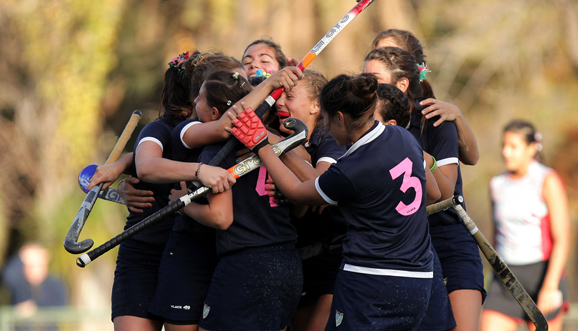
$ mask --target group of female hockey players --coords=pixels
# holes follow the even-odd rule
[[[458,107],[436,99],[426,77],[427,69],[421,44],[411,32],[389,29],[377,35],[363,64],[363,72],[356,75],[340,75],[328,80],[320,71],[298,69],[296,59],[286,58],[278,44],[263,38],[248,45],[240,59],[218,53],[184,52],[171,61],[166,72],[160,117],[142,128],[133,151],[113,164],[98,167],[89,187],[104,182],[107,187],[123,173],[130,174],[118,187],[130,211],[125,228],[132,226],[201,184],[212,189],[206,198],[192,202],[179,212],[123,242],[119,248],[112,295],[112,319],[117,330],[200,330],[478,330],[485,295],[482,263],[476,244],[452,209],[428,216],[425,206],[462,193],[460,162],[473,166],[479,158],[475,137]],[[309,131],[303,144],[279,157],[269,145],[292,133],[282,125],[290,117],[301,120]],[[260,157],[264,166],[236,180],[226,169],[253,153]],[[228,155],[220,164],[210,164],[225,142],[234,136],[247,143]],[[278,87],[285,90],[272,109],[259,120],[253,111]],[[559,271],[548,280],[553,284],[562,277]]]

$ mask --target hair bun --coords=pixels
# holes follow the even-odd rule
[[[351,81],[351,91],[356,95],[362,98],[370,97],[370,95],[376,93],[378,85],[377,78],[372,74],[360,74],[360,75],[353,77]]]

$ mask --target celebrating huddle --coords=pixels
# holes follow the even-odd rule
[[[166,72],[160,117],[142,128],[133,151],[112,164],[98,167],[88,189],[103,182],[107,187],[123,173],[131,174],[118,186],[130,211],[126,225],[126,230],[201,185],[211,188],[205,198],[190,203],[183,209],[120,244],[112,294],[112,317],[116,330],[184,330],[420,330],[477,330],[485,294],[482,264],[477,245],[453,208],[428,216],[425,206],[463,193],[459,162],[473,166],[479,158],[474,135],[457,106],[436,99],[426,76],[427,70],[421,45],[411,32],[391,29],[378,34],[363,64],[363,72],[356,75],[339,75],[329,80],[322,73],[309,69],[301,70],[294,58],[286,58],[278,44],[266,39],[256,40],[245,49],[241,61],[220,53],[185,52],[172,60]],[[271,146],[292,133],[283,124],[294,117],[307,128],[306,140],[300,145],[279,157]],[[258,155],[264,166],[237,179],[227,170],[253,154]],[[244,143],[215,164],[216,157],[231,135]],[[270,94],[280,88],[284,90],[273,107]],[[259,118],[256,111],[265,105],[272,108]]]

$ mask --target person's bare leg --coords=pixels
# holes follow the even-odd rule
[[[162,322],[143,318],[134,316],[128,316],[119,316],[114,318],[113,322],[115,331],[160,331],[162,328]]]
[[[449,295],[455,320],[457,326],[450,330],[459,331],[478,331],[480,326],[480,318],[482,306],[482,294],[477,290],[467,290],[458,290],[452,291]]]
[[[197,331],[200,329],[199,328],[198,324],[182,325],[178,325],[167,323],[164,324],[165,331]]]
[[[562,331],[563,323],[563,318],[564,314],[560,312],[556,318],[546,321],[548,322],[548,331]],[[528,330],[532,330],[532,331],[536,329],[535,325],[531,322],[527,323]]]
[[[518,328],[518,324],[516,320],[508,316],[492,310],[483,310],[482,314],[481,323],[481,331],[493,331],[497,330],[504,331],[514,331]]]
[[[333,296],[332,294],[326,294],[319,297],[316,302],[298,309],[294,316],[292,326],[295,331],[323,331],[329,319],[331,312],[331,307]]]

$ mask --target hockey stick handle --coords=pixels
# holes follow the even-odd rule
[[[131,136],[138,124],[138,123],[142,117],[142,112],[139,110],[134,110],[128,122],[123,130],[112,151],[104,164],[110,164],[116,161],[119,157]]]
[[[360,13],[375,0],[362,0],[357,3],[343,18],[328,31],[300,62],[297,66],[303,71],[339,33]],[[271,96],[277,101],[283,92],[283,88],[281,87],[271,93]]]
[[[76,264],[83,268],[97,258],[131,237],[143,230],[159,222],[165,217],[174,213],[183,208],[195,200],[205,195],[211,191],[208,187],[203,186],[193,192],[183,196],[177,200],[146,218],[98,247],[82,255],[76,259]],[[300,120],[293,118],[288,118],[284,123],[285,128],[296,131],[292,135],[272,146],[275,153],[279,156],[300,145],[306,138],[308,134],[308,130],[305,124]],[[236,164],[227,170],[237,179],[238,178],[260,167],[263,163],[258,156],[255,155]]]
[[[103,186],[103,182],[90,190],[81,205],[78,212],[69,229],[65,238],[64,245],[65,249],[70,253],[75,254],[79,254],[85,252],[93,246],[94,242],[92,239],[86,239],[80,242],[77,242],[83,228]],[[128,122],[115,145],[105,164],[109,164],[115,162],[126,145],[142,116],[142,112],[139,110],[135,110],[132,114]]]
[[[359,2],[328,32],[322,38],[309,52],[300,62],[297,66],[300,70],[304,70],[317,56],[335,37],[347,25],[370,4],[375,0],[364,0]],[[280,97],[284,91],[284,87],[279,87],[271,93],[259,107],[254,112],[261,118],[275,103]],[[220,164],[224,158],[234,150],[238,143],[237,139],[230,139],[209,164],[212,165]]]
[[[461,205],[453,206],[463,221],[464,225],[473,237],[480,248],[485,257],[508,290],[523,309],[536,327],[536,331],[543,331],[548,330],[548,324],[546,319],[530,296],[506,264],[501,258],[496,251],[482,233],[481,233],[476,225],[466,212]]]
[[[463,197],[457,195],[452,197],[436,203],[429,205],[426,207],[427,215],[429,215],[437,213],[448,209],[454,207],[463,203]]]

